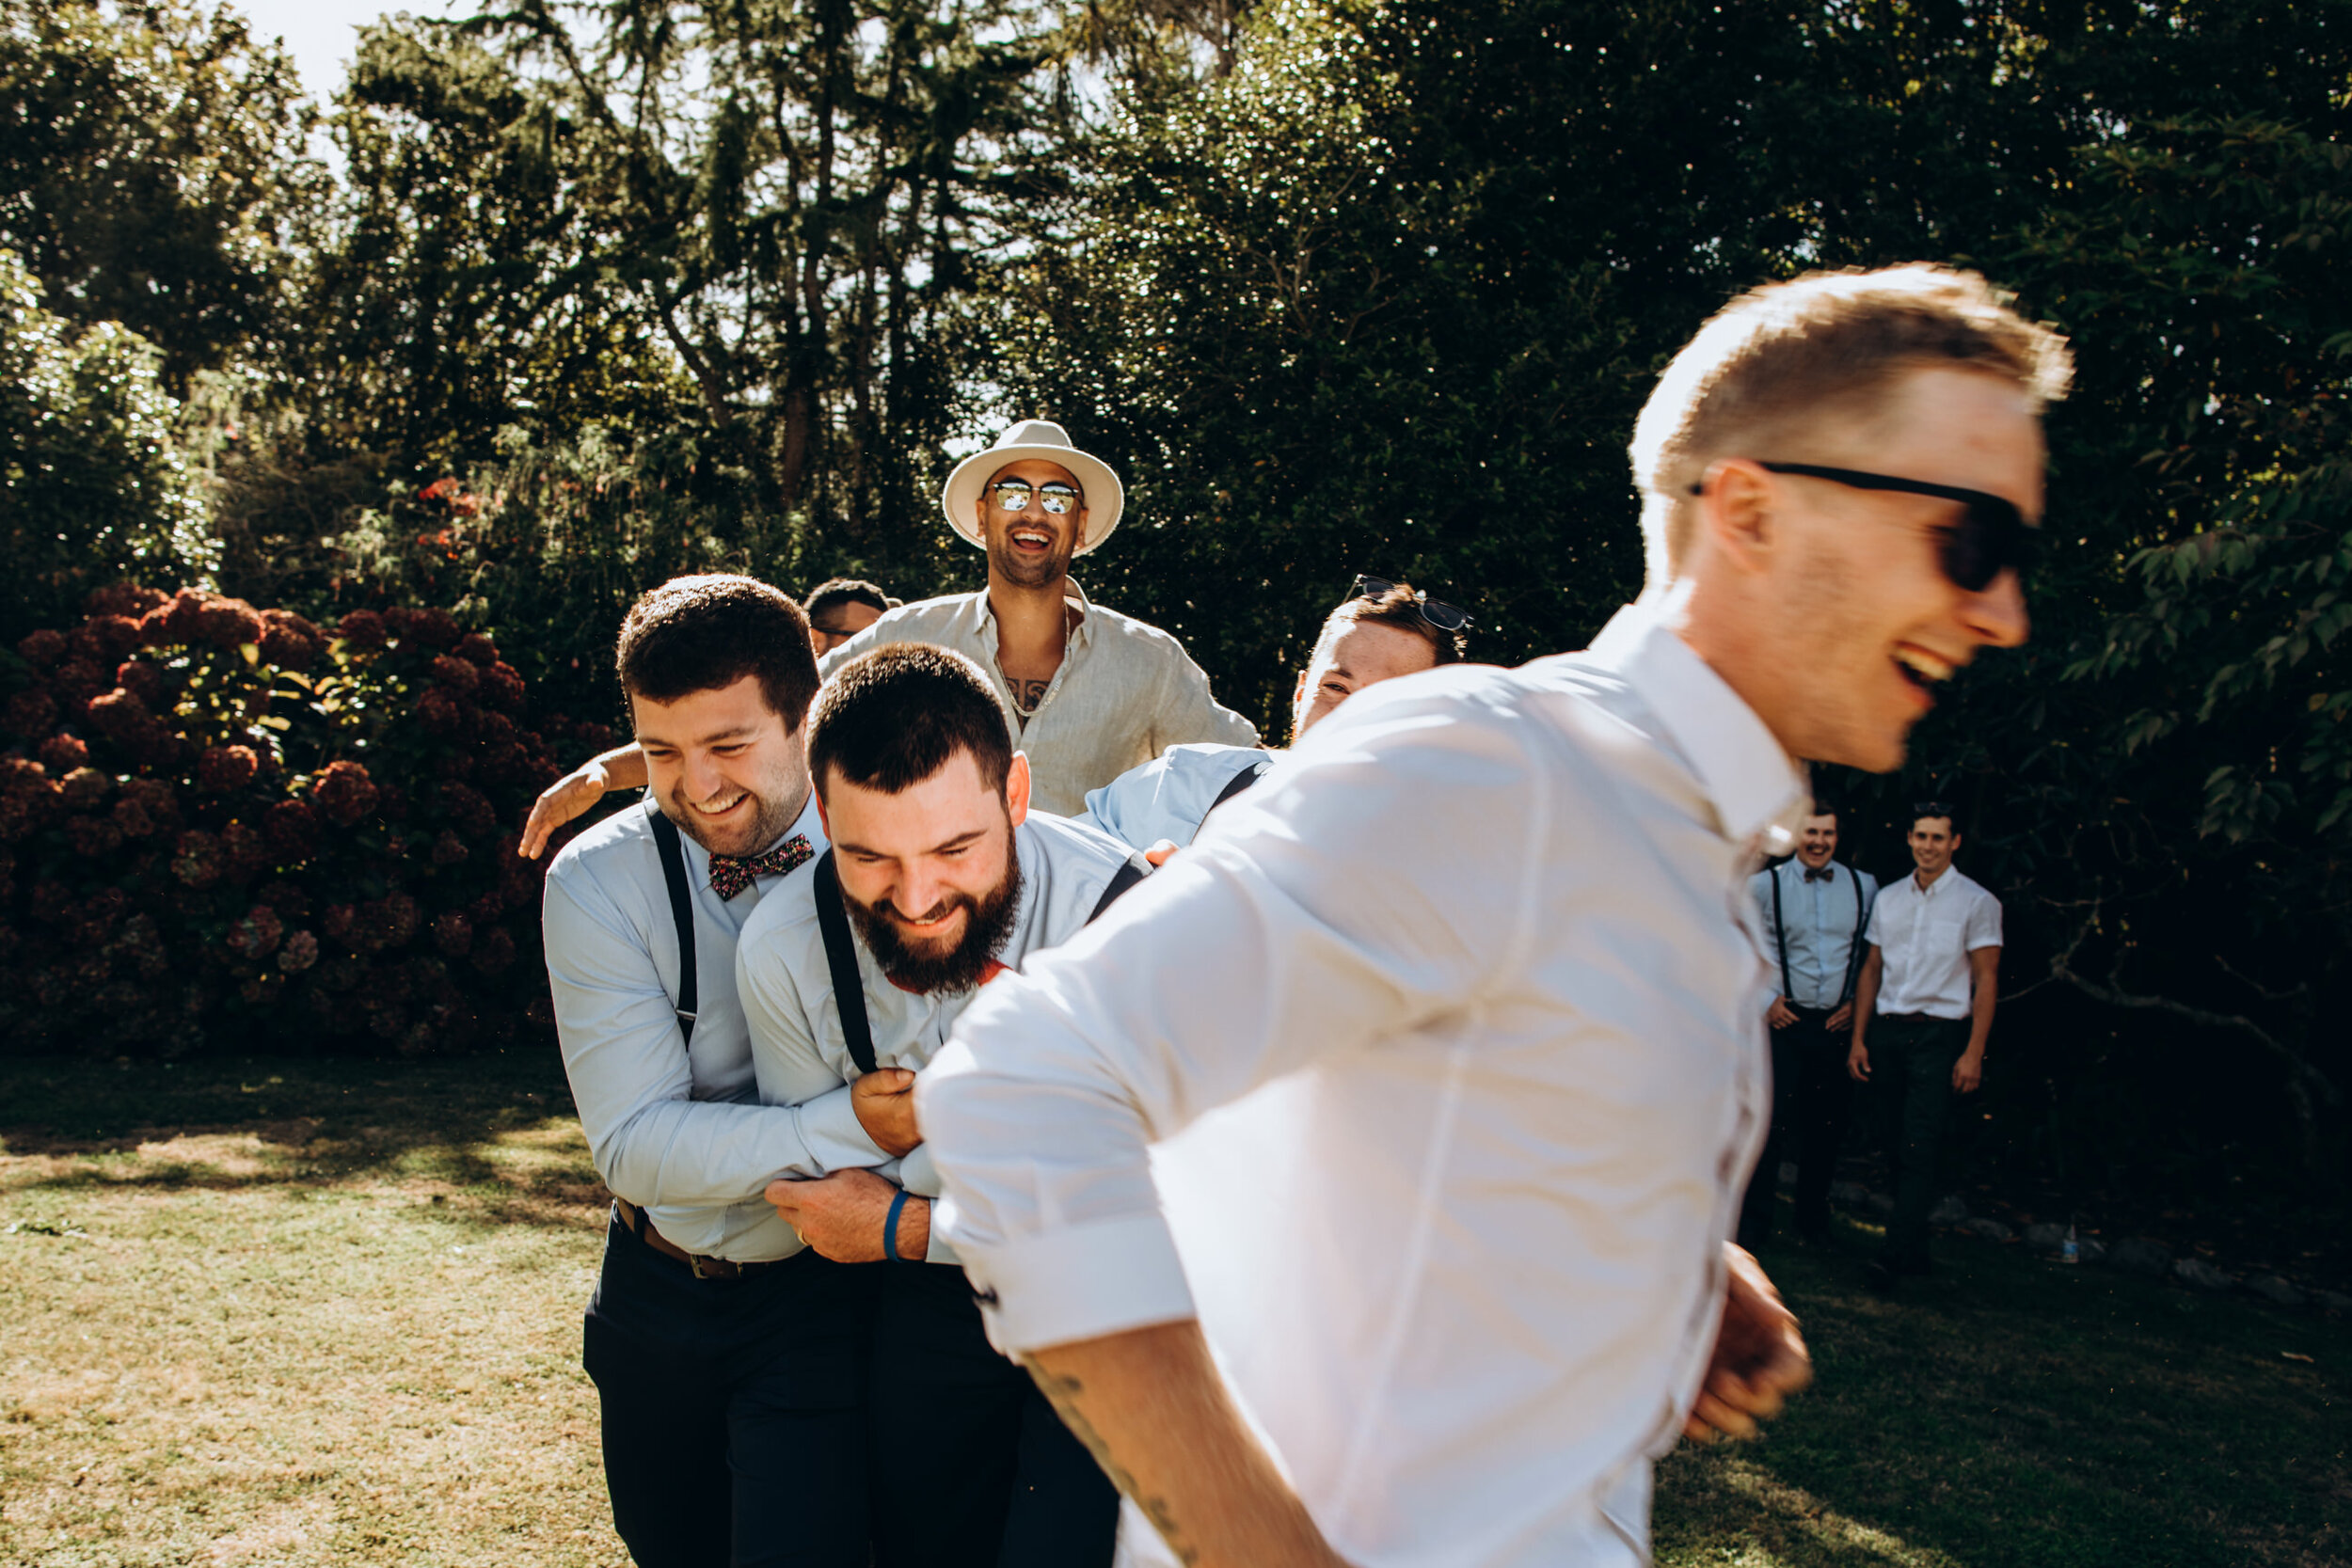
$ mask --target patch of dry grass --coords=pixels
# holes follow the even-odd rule
[[[620,1564],[598,1469],[594,1395],[578,1366],[579,1321],[598,1257],[602,1212],[583,1140],[554,1092],[498,1078],[466,1086],[463,1067],[437,1067],[431,1096],[401,1078],[358,1083],[358,1108],[234,1125],[150,1125],[89,1137],[14,1131],[0,1153],[0,1307],[9,1331],[0,1353],[0,1560],[46,1568],[181,1564]]]
[[[602,1198],[553,1060],[425,1064],[255,1063],[190,1067],[0,1062],[0,1563],[45,1568],[381,1563],[621,1568],[600,1478],[594,1393],[578,1367],[579,1323],[600,1248]],[[1849,1230],[1836,1247],[1787,1247],[1764,1260],[1806,1323],[1820,1379],[1759,1444],[1677,1452],[1661,1466],[1656,1533],[1662,1568],[2308,1568],[2352,1561],[2352,1327],[2087,1269],[2063,1270],[1972,1240],[1940,1242],[1942,1272],[1888,1304],[1857,1289],[1865,1236]]]

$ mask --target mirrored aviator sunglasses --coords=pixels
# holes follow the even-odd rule
[[[1415,594],[1422,619],[1438,630],[1450,633],[1464,632],[1473,625],[1468,612],[1456,606],[1431,598],[1423,592],[1416,590]],[[1358,574],[1349,597],[1381,597],[1399,586],[1391,580],[1364,574]]]
[[[1076,489],[1067,484],[1049,481],[1037,490],[1043,512],[1060,516],[1075,511],[1082,505],[1082,498]],[[1033,491],[1029,484],[1018,483],[1001,483],[992,487],[992,495],[995,505],[1004,512],[1021,512],[1027,508]]]
[[[1919,495],[1960,502],[1964,508],[1960,524],[1943,531],[1939,561],[1946,577],[1964,593],[1981,593],[2006,570],[2015,570],[2023,578],[2041,550],[2041,529],[2026,522],[2016,506],[2005,498],[1976,490],[1846,468],[1759,461],[1758,465],[1770,472],[1819,479],[1853,489]],[[1690,486],[1692,495],[1704,494],[1703,483]]]

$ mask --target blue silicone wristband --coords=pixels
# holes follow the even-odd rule
[[[896,1234],[900,1216],[910,1195],[902,1188],[897,1192],[888,1208],[883,1233],[883,1248],[886,1259],[892,1262],[902,1260],[898,1248]]]

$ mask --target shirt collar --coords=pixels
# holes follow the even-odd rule
[[[1763,854],[1790,854],[1811,798],[1804,773],[1756,714],[1716,673],[1645,605],[1622,608],[1594,641],[1589,651],[1596,662],[1617,673],[1655,711],[1669,740],[1687,757],[1715,809],[1724,837],[1741,843],[1754,839]]]
[[[986,586],[970,596],[967,613],[970,618],[971,635],[993,650],[996,645],[995,626]],[[1089,646],[1094,621],[1090,602],[1081,585],[1073,578],[1065,577],[1065,603],[1074,603],[1079,609],[1077,625],[1067,640],[1080,646]]]

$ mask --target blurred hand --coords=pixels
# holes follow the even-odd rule
[[[1757,1434],[1759,1421],[1778,1416],[1788,1396],[1804,1388],[1811,1380],[1810,1360],[1796,1321],[1752,1256],[1735,1245],[1724,1243],[1727,1275],[1725,1306],[1708,1372],[1683,1432],[1693,1440],[1711,1443],[1719,1435],[1747,1438]]]
[[[1869,1055],[1862,1039],[1858,1037],[1850,1049],[1847,1065],[1850,1076],[1857,1082],[1867,1082],[1870,1077]]]
[[[814,1180],[772,1180],[762,1195],[812,1248],[829,1259],[848,1263],[883,1260],[882,1227],[898,1187],[869,1169],[851,1168]],[[899,1216],[898,1252],[901,1258],[920,1260],[928,1251],[930,1202],[920,1197],[909,1197]]]
[[[608,773],[601,762],[593,760],[547,787],[533,804],[522,836],[519,852],[525,858],[536,859],[543,851],[551,834],[560,827],[593,808],[611,785]]]
[[[1963,1094],[1974,1093],[1981,1084],[1982,1053],[1969,1052],[1964,1053],[1956,1062],[1950,1078],[1955,1092]]]
[[[1797,1015],[1787,1006],[1785,999],[1776,996],[1768,1010],[1767,1021],[1770,1027],[1776,1030],[1788,1027],[1799,1022]]]
[[[1824,1028],[1831,1033],[1843,1032],[1851,1026],[1852,1019],[1852,1006],[1850,1002],[1839,1006],[1831,1015],[1825,1022]]]
[[[852,1107],[863,1129],[875,1145],[893,1157],[901,1157],[921,1142],[913,1100],[915,1072],[901,1069],[881,1069],[859,1077],[852,1085]]]

